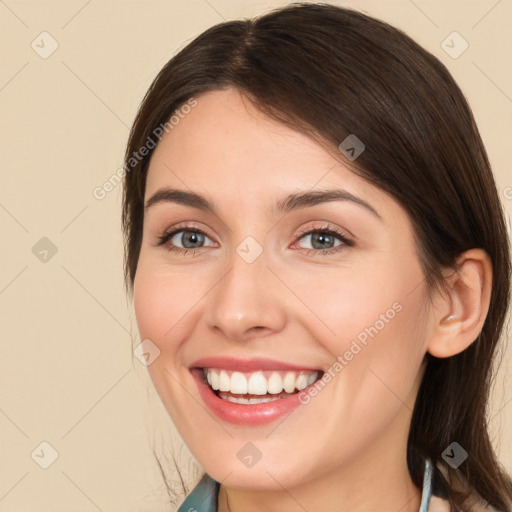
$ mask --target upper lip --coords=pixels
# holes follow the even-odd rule
[[[236,371],[247,372],[262,370],[276,370],[305,371],[318,371],[318,368],[279,361],[266,358],[255,358],[247,359],[216,356],[218,357],[208,357],[199,359],[192,363],[189,368],[216,368]]]

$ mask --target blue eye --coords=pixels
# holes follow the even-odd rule
[[[304,229],[295,236],[299,242],[309,237],[312,248],[307,248],[301,247],[300,250],[305,252],[309,255],[325,255],[337,252],[343,249],[354,245],[353,241],[344,234],[333,227],[326,226],[307,230],[308,229]],[[193,226],[181,226],[159,236],[156,246],[164,246],[170,251],[185,254],[189,252],[196,254],[198,249],[215,245],[207,234],[202,230]]]
[[[332,248],[336,246],[342,245],[344,243],[338,237],[326,232],[313,232],[304,236],[300,239],[303,240],[308,237],[310,237],[310,241],[313,248],[323,250]]]
[[[350,247],[354,245],[352,241],[345,235],[336,229],[328,226],[308,230],[302,230],[297,237],[299,241],[309,237],[312,248],[302,248],[309,254],[331,254],[343,249],[344,245]]]
[[[200,247],[204,243],[206,235],[199,231],[182,230],[177,232],[169,239],[175,246],[177,241],[181,242],[185,249],[192,249]],[[191,247],[187,247],[187,245],[191,245]]]
[[[206,239],[210,240],[206,233],[199,229],[193,227],[185,228],[184,227],[165,233],[160,237],[157,246],[167,245],[167,248],[171,251],[185,252],[203,247],[208,245],[203,245]],[[181,243],[182,247],[177,246]]]

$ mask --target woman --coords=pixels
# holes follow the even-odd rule
[[[140,336],[156,355],[147,367],[154,385],[184,441],[206,474],[179,510],[235,511],[358,511],[511,510],[512,483],[495,456],[485,425],[492,362],[509,302],[510,256],[505,224],[489,163],[469,106],[445,66],[400,31],[360,13],[326,4],[294,4],[252,20],[224,22],[202,33],[166,64],[146,94],[132,129],[126,153],[123,214],[126,282],[133,297]]]

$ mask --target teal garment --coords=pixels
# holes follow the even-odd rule
[[[217,512],[217,501],[220,484],[205,474],[201,480],[179,508],[177,512]],[[427,460],[425,466],[421,504],[418,512],[428,512],[432,490],[432,467],[430,461]]]
[[[178,512],[217,512],[217,500],[220,484],[206,474],[205,474],[197,485],[182,504],[178,510]]]

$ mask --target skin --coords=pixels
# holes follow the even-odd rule
[[[421,492],[410,479],[406,461],[406,448],[412,410],[423,372],[426,352],[444,358],[464,350],[476,337],[486,316],[492,269],[484,252],[474,248],[459,258],[460,274],[447,274],[448,290],[429,299],[408,215],[392,197],[349,170],[342,162],[309,138],[263,116],[236,90],[212,91],[197,97],[198,103],[159,143],[149,164],[145,200],[165,186],[203,194],[218,207],[218,215],[172,202],[154,204],[145,211],[142,244],[134,286],[134,304],[141,339],[150,339],[162,352],[148,368],[156,389],[185,443],[204,470],[220,483],[219,510],[243,511],[347,511],[418,512]],[[263,357],[328,371],[338,355],[344,355],[357,335],[377,321],[396,302],[402,308],[316,396],[284,418],[265,426],[238,426],[223,422],[206,410],[188,368],[197,359],[210,356]],[[271,211],[275,202],[290,193],[331,188],[345,190],[370,204],[379,216],[352,201],[332,201],[278,215]],[[159,236],[184,223],[206,231],[205,246],[182,255],[156,244]],[[299,238],[299,229],[324,228],[326,224],[347,234],[355,244],[330,254],[320,254],[309,234]],[[248,235],[254,238],[264,251],[253,263],[246,263],[235,250]],[[249,440],[263,455],[254,467],[246,468],[236,455]],[[172,240],[182,244],[181,233]]]

